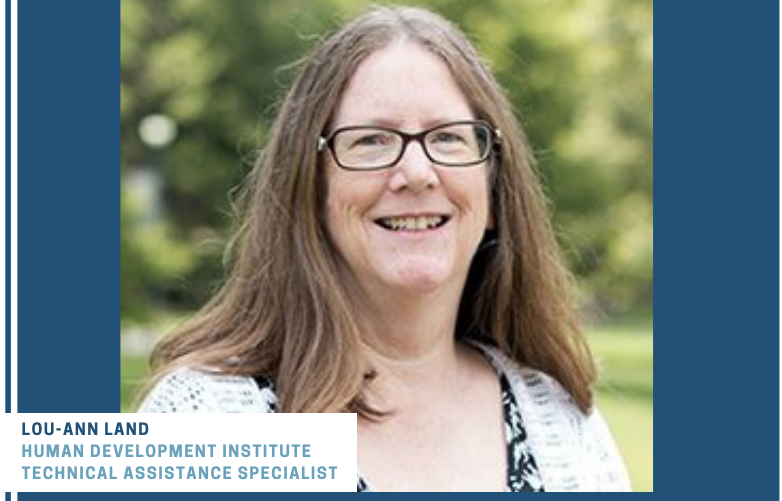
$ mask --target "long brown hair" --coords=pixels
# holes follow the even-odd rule
[[[248,177],[241,200],[242,218],[230,252],[229,275],[220,292],[174,334],[160,341],[150,359],[158,378],[178,365],[205,368],[225,373],[269,377],[275,381],[279,410],[286,412],[324,412],[357,411],[365,416],[377,415],[365,405],[362,395],[371,369],[364,363],[362,343],[338,269],[336,252],[327,238],[322,216],[326,197],[322,162],[316,148],[316,138],[326,130],[351,75],[368,55],[400,39],[414,41],[439,56],[447,64],[477,117],[488,121],[502,132],[501,146],[491,170],[491,204],[496,227],[473,260],[459,312],[457,335],[487,340],[521,364],[543,371],[557,379],[585,412],[591,407],[595,367],[579,331],[571,301],[571,285],[549,222],[549,218],[524,135],[501,88],[464,34],[449,22],[427,10],[405,7],[379,7],[368,11],[323,42],[306,61],[280,109],[266,146]]]

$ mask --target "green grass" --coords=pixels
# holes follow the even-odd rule
[[[614,437],[629,469],[635,491],[653,491],[653,330],[651,318],[613,324],[590,329],[590,342],[601,369],[601,376],[598,386],[597,403],[613,431]]]
[[[601,377],[598,385],[597,402],[613,433],[621,453],[627,464],[635,491],[653,491],[653,330],[651,317],[613,323],[588,329],[590,342],[601,369]],[[148,372],[145,357],[121,356],[121,412],[134,412],[136,393],[144,382]]]

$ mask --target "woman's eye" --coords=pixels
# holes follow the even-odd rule
[[[389,139],[387,135],[379,134],[368,134],[370,135],[365,135],[358,138],[353,142],[353,146],[383,146],[389,144]]]
[[[457,134],[448,132],[437,132],[432,139],[433,142],[442,143],[447,143],[464,142],[464,138]]]

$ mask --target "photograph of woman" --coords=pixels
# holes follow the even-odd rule
[[[228,278],[209,303],[156,346],[152,355],[154,376],[138,412],[349,412],[358,414],[358,491],[628,491],[631,487],[623,461],[593,396],[598,370],[578,324],[572,280],[556,240],[529,144],[505,92],[466,35],[446,18],[420,7],[372,7],[320,42],[307,57],[280,108],[268,139],[244,184],[238,228],[231,245]]]

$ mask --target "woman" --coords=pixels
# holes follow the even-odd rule
[[[420,9],[396,7],[372,9],[325,41],[309,58],[283,104],[267,146],[248,181],[243,220],[235,243],[231,273],[221,292],[179,332],[159,344],[151,358],[159,376],[141,411],[167,412],[358,412],[358,490],[477,490],[486,491],[627,490],[629,486],[623,464],[591,397],[596,370],[575,322],[569,299],[569,281],[553,237],[524,136],[501,89],[462,32],[438,16]]]

